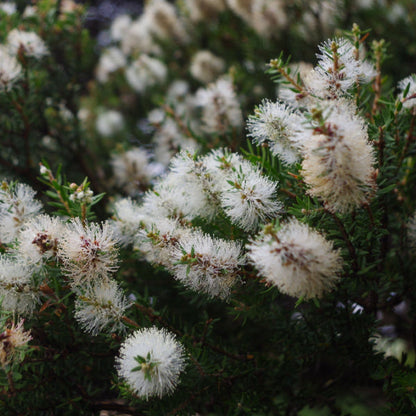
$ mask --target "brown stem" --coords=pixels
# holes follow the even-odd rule
[[[380,48],[376,48],[376,76],[373,85],[375,95],[372,108],[372,115],[374,116],[378,110],[378,106],[381,95],[381,52]]]
[[[139,326],[136,322],[125,316],[124,315],[121,319],[129,325],[134,326],[132,327],[140,328],[140,324]]]

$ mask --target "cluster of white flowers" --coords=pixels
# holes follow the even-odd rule
[[[365,121],[358,113],[355,102],[350,98],[350,89],[361,83],[369,82],[375,75],[375,70],[371,64],[360,58],[360,50],[356,50],[351,42],[342,37],[322,43],[317,65],[313,70],[302,64],[289,76],[291,80],[281,88],[281,101],[275,102],[265,101],[255,110],[255,114],[249,117],[248,126],[249,134],[257,144],[267,143],[273,153],[284,163],[290,164],[302,160],[302,176],[309,188],[308,193],[321,199],[328,210],[335,212],[350,212],[368,201],[375,189],[374,150],[369,142]],[[279,61],[271,61],[271,67],[279,67]],[[289,87],[297,92],[288,93]],[[287,71],[280,67],[280,71]]]
[[[202,292],[212,297],[228,298],[232,287],[238,278],[238,273],[245,261],[241,243],[211,236],[192,226],[192,221],[201,217],[208,221],[214,221],[217,216],[226,216],[230,222],[247,231],[255,231],[261,223],[279,214],[282,210],[282,204],[276,199],[277,183],[262,175],[259,168],[235,153],[220,149],[199,157],[184,150],[172,159],[169,173],[156,184],[153,190],[145,194],[141,205],[137,205],[128,200],[118,202],[115,207],[116,211],[115,225],[124,236],[124,242],[134,242],[135,246],[145,257],[147,261],[164,266],[174,277],[188,288]]]
[[[48,48],[44,41],[34,32],[23,31],[15,28],[8,33],[4,44],[0,44],[0,92],[10,90],[13,86],[22,76],[22,67],[19,61],[19,55],[21,52],[24,56],[39,59],[49,54]],[[0,9],[8,14],[13,14],[16,10],[16,6],[12,3],[0,3]]]
[[[43,287],[48,287],[49,269],[59,267],[69,280],[71,288],[77,296],[75,317],[85,330],[95,334],[105,329],[112,331],[124,329],[122,318],[126,308],[130,305],[110,275],[117,269],[117,240],[109,224],[82,223],[78,218],[65,222],[58,217],[53,217],[41,213],[42,205],[34,197],[36,192],[26,184],[10,183],[3,181],[0,191],[0,226],[1,242],[6,249],[5,253],[0,256],[0,296],[3,309],[19,315],[30,315],[41,301]],[[72,200],[86,204],[91,203],[92,192],[85,183],[79,186],[75,184],[70,185]],[[45,177],[51,174],[49,169],[41,164],[41,174]]]
[[[88,204],[92,202],[93,198],[93,191],[85,184],[78,185],[74,183],[71,183],[69,187],[72,192],[69,197],[69,199],[73,202],[75,202],[81,204]]]

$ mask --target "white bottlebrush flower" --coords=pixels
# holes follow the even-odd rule
[[[173,273],[175,278],[189,288],[196,291],[204,293],[212,297],[219,297],[223,299],[227,298],[237,278],[240,267],[244,262],[241,250],[241,244],[237,242],[214,238],[209,235],[199,231],[193,231],[191,235],[185,237],[180,239],[172,251],[172,264],[169,269]]]
[[[302,165],[302,172],[304,180],[310,187],[308,193],[321,199],[329,210],[333,212],[349,212],[367,202],[375,186],[374,179],[374,169],[375,159],[372,146],[368,141],[366,126],[363,119],[354,114],[354,109],[340,102],[337,106],[331,100],[330,109],[324,109],[324,122],[314,127],[309,138],[305,138],[304,151],[304,159]]]
[[[137,147],[117,155],[113,155],[111,162],[113,169],[116,184],[131,196],[137,195],[138,193],[142,192],[148,188],[155,178],[163,173],[163,167],[160,163],[151,162],[149,153],[144,149]]]
[[[252,17],[248,23],[250,24],[259,35],[268,38],[278,35],[281,30],[287,25],[287,18],[285,10],[285,3],[281,0],[254,0],[252,7]]]
[[[0,365],[4,368],[12,363],[20,361],[19,353],[19,349],[25,346],[32,338],[29,331],[25,331],[23,326],[24,320],[20,320],[18,324],[13,323],[9,326],[0,329],[2,331],[0,334]]]
[[[115,110],[108,110],[99,114],[96,120],[96,129],[98,133],[104,137],[110,137],[118,133],[123,130],[124,126],[124,120],[123,115],[119,112]]]
[[[111,24],[110,31],[111,36],[112,40],[116,41],[120,41],[123,37],[126,32],[129,28],[132,23],[132,20],[130,16],[126,14],[120,14],[115,18]]]
[[[122,319],[126,310],[131,304],[126,298],[115,280],[108,279],[95,282],[80,293],[75,303],[75,317],[85,331],[95,335],[103,331],[110,332],[116,332],[123,331],[125,327]]]
[[[39,302],[39,292],[34,285],[32,277],[33,273],[32,267],[15,259],[2,255],[0,258],[0,299],[2,299],[1,306],[2,309],[21,315],[30,315],[33,311],[35,307]]]
[[[180,374],[183,370],[185,366],[185,356],[183,346],[176,340],[174,335],[163,329],[153,327],[139,330],[135,332],[127,338],[121,346],[119,354],[116,361],[116,366],[119,377],[127,383],[131,390],[140,397],[147,399],[153,396],[161,397],[167,394],[172,393],[178,383]]]
[[[338,275],[342,267],[342,259],[338,250],[333,249],[333,244],[324,238],[321,234],[297,220],[291,220],[278,229],[268,224],[258,236],[247,245],[249,259],[266,281],[278,287],[281,292],[294,297],[302,297],[306,299],[320,297],[334,287],[339,278]]]
[[[0,93],[3,91],[8,91],[13,85],[22,75],[22,68],[17,59],[9,54],[6,47],[0,45]]]
[[[150,216],[144,219],[144,228],[138,231],[135,240],[134,248],[141,253],[149,263],[156,265],[160,265],[170,270],[173,264],[172,255],[173,249],[181,238],[188,238],[190,234],[189,229],[181,225],[178,221],[156,216],[150,217]]]
[[[142,226],[143,220],[148,217],[144,214],[143,214],[140,206],[130,199],[121,199],[114,204],[115,217],[112,223],[115,234],[122,245],[127,245],[133,242],[136,234]]]
[[[27,220],[34,217],[39,214],[42,208],[42,204],[34,199],[36,192],[28,185],[19,183],[14,185],[3,182],[0,192],[0,240],[4,243],[12,243],[16,238]]]
[[[231,221],[247,231],[254,231],[260,223],[263,223],[279,214],[283,207],[280,201],[276,200],[277,183],[263,176],[259,168],[252,166],[251,171],[245,171],[239,170],[235,171],[229,176],[220,196],[222,206],[226,214],[230,217]]]
[[[184,43],[188,41],[189,37],[186,31],[183,23],[179,18],[176,12],[176,7],[165,0],[151,0],[146,3],[143,13],[148,22],[149,28],[156,39],[167,41],[174,41],[177,43]]]
[[[203,83],[207,83],[215,81],[216,78],[224,72],[225,68],[225,63],[223,59],[215,55],[211,52],[207,50],[201,50],[194,54],[191,60],[190,68],[190,72],[193,77],[197,80]]]
[[[8,15],[11,15],[17,12],[17,7],[15,3],[13,2],[1,2],[0,5],[0,11],[1,11]]]
[[[110,74],[126,66],[127,62],[126,58],[123,52],[119,48],[115,47],[111,47],[104,50],[101,55],[96,70],[96,76],[98,80],[103,83],[107,82]]]
[[[199,216],[203,217],[211,216],[211,207],[206,208],[209,203],[203,189],[196,182],[192,186],[178,178],[173,174],[168,174],[165,178],[155,185],[153,190],[146,193],[143,199],[143,208],[148,215],[158,217],[163,217],[172,219],[176,219],[180,221],[189,221]]]
[[[26,6],[23,12],[22,17],[26,19],[33,18],[31,17],[37,16],[38,12],[38,10],[36,6],[33,6],[30,5]]]
[[[309,82],[311,90],[318,96],[325,97],[328,93],[336,97],[341,93],[345,93],[358,82],[368,82],[376,75],[375,68],[370,65],[356,56],[356,51],[353,44],[348,40],[344,38],[331,39],[319,45],[318,64],[315,68],[314,72],[310,73]]]
[[[225,11],[226,7],[224,0],[185,0],[185,4],[186,10],[189,15],[190,20],[195,23],[200,22],[208,22],[212,19],[216,18],[220,12]]]
[[[129,26],[122,36],[121,43],[121,48],[124,54],[129,55],[144,54],[161,55],[161,48],[155,41],[151,32],[150,22],[146,15],[143,14]]]
[[[29,264],[39,264],[55,257],[58,249],[58,243],[63,233],[64,227],[59,218],[46,215],[39,215],[32,218],[27,221],[18,236],[18,242],[17,253]]]
[[[205,89],[199,89],[196,93],[196,104],[202,108],[202,116],[203,130],[207,133],[212,133],[223,134],[232,128],[237,129],[241,129],[243,122],[242,113],[238,99],[233,88],[232,82],[226,78],[220,78],[215,83],[211,84]]]
[[[29,32],[23,31],[16,29],[12,29],[9,33],[7,37],[7,45],[11,54],[16,56],[21,49],[25,55],[39,59],[49,54],[48,48],[43,40],[34,32]]]
[[[399,99],[401,99],[404,108],[413,109],[416,107],[416,74],[412,74],[399,82],[398,86],[400,91]],[[403,93],[407,92],[406,95]]]
[[[67,225],[60,241],[58,255],[62,262],[62,266],[65,273],[71,278],[74,285],[78,285],[84,282],[91,282],[98,278],[105,279],[118,268],[117,245],[113,230],[108,222],[101,225],[94,223],[86,224],[84,227],[79,218],[75,218]]]
[[[298,113],[283,103],[264,100],[260,106],[255,109],[255,114],[249,117],[247,124],[249,134],[257,144],[267,143],[272,153],[280,158],[284,163],[291,164],[299,160],[300,156],[301,142],[299,133],[303,132],[303,125],[304,121]]]
[[[141,93],[145,92],[146,89],[165,82],[167,74],[167,68],[163,62],[144,54],[143,54],[129,66],[127,68],[125,72],[126,79],[128,83],[136,92]]]

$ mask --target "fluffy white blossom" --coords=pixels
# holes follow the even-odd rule
[[[348,212],[368,201],[374,186],[374,168],[375,160],[372,147],[368,140],[366,126],[363,119],[354,114],[354,109],[341,103],[335,106],[332,101],[330,107],[323,110],[324,121],[314,127],[309,138],[305,139],[304,150],[304,159],[302,165],[302,172],[304,180],[309,187],[308,194],[321,198],[328,209],[334,212]]]
[[[172,249],[172,265],[170,268],[175,278],[189,288],[193,290],[205,293],[211,297],[219,297],[223,299],[228,297],[232,287],[238,277],[239,270],[244,261],[241,251],[241,244],[235,241],[227,241],[222,239],[214,238],[195,229],[191,235],[181,238],[176,246]]]
[[[281,30],[287,25],[287,19],[284,1],[280,0],[254,0],[252,7],[252,17],[248,22],[258,34],[266,38],[269,38],[278,35]]]
[[[142,208],[130,199],[121,199],[114,204],[115,217],[113,221],[114,231],[121,244],[126,245],[133,243],[135,235],[142,226],[142,221],[148,217],[142,213]]]
[[[22,75],[22,68],[17,59],[9,54],[6,47],[0,45],[0,93],[3,91],[8,91],[13,85]]]
[[[207,83],[215,81],[218,76],[224,72],[225,68],[225,63],[223,59],[215,55],[211,52],[207,50],[201,50],[193,55],[190,66],[190,72],[193,77],[197,80],[203,83]]]
[[[111,160],[116,184],[131,196],[135,195],[147,189],[154,179],[163,172],[163,167],[160,163],[151,162],[149,153],[142,148],[136,147],[120,154],[114,155]]]
[[[335,97],[339,96],[341,92],[345,93],[358,82],[369,82],[376,74],[375,68],[371,65],[362,60],[356,54],[355,46],[348,40],[344,38],[337,38],[335,39],[330,39],[319,45],[318,63],[313,72],[310,73],[308,78],[309,86],[313,93],[319,96],[324,97],[328,94]]]
[[[302,297],[306,299],[319,297],[334,287],[339,278],[338,275],[342,266],[342,259],[338,250],[334,249],[332,243],[327,240],[319,233],[308,226],[294,219],[284,224],[280,229],[268,224],[247,247],[249,259],[266,281],[278,287],[281,292],[296,297]]]
[[[83,225],[79,218],[75,218],[67,225],[60,242],[58,253],[59,258],[61,259],[64,272],[71,278],[74,285],[78,285],[84,282],[90,282],[99,278],[105,279],[118,268],[117,247],[117,242],[115,239],[114,232],[108,222],[101,224],[92,223]]]
[[[14,322],[9,326],[2,328],[2,332],[0,334],[0,363],[4,370],[6,366],[7,366],[16,361],[20,361],[19,353],[19,349],[27,344],[32,338],[30,331],[25,331],[23,326],[24,320],[20,320],[17,326]]]
[[[143,13],[148,22],[149,28],[151,32],[155,37],[157,39],[173,41],[177,43],[184,43],[188,41],[189,37],[182,22],[177,15],[175,6],[164,0],[151,0],[146,3]]]
[[[108,110],[99,114],[96,120],[96,129],[99,134],[105,137],[110,137],[119,132],[124,128],[124,120],[123,116],[119,111],[113,110]]]
[[[130,16],[126,14],[119,14],[113,21],[111,25],[110,30],[111,37],[114,41],[118,41],[122,40],[123,37],[129,28],[132,23],[132,20]]]
[[[185,366],[185,358],[183,346],[176,340],[174,335],[163,329],[153,327],[139,330],[135,332],[127,338],[121,346],[119,354],[116,361],[116,366],[119,377],[125,381],[134,393],[143,398],[147,399],[152,396],[156,396],[160,397],[172,393],[178,383],[180,374],[183,370]]]
[[[18,245],[17,250],[18,254],[22,259],[29,264],[41,264],[45,261],[52,259],[57,255],[58,243],[62,235],[64,228],[63,224],[59,218],[43,214],[32,218],[27,221],[18,236]]]
[[[9,33],[7,37],[7,45],[12,55],[16,55],[19,50],[23,50],[25,55],[39,59],[49,54],[49,50],[45,43],[35,32],[31,32],[23,31],[16,29],[12,29]]]
[[[416,106],[416,74],[412,74],[399,82],[398,87],[401,92],[399,96],[403,104],[403,108],[414,109]],[[405,94],[403,93],[408,92]]]
[[[126,79],[129,85],[138,93],[143,93],[145,90],[158,84],[164,83],[167,75],[167,69],[164,63],[161,61],[144,54],[143,54],[129,66],[127,68],[125,72]]]
[[[0,191],[0,238],[3,243],[10,243],[14,241],[23,227],[26,221],[34,217],[39,214],[42,208],[42,204],[34,199],[36,192],[29,186],[25,184],[8,184],[7,182],[3,182]]]
[[[102,83],[107,82],[110,74],[126,66],[127,62],[126,58],[123,52],[119,48],[115,47],[109,47],[103,51],[100,57],[96,71],[96,76],[98,80]]]
[[[31,266],[15,259],[1,255],[0,258],[0,299],[2,299],[1,308],[7,311],[10,311],[20,315],[30,315],[33,311],[35,307],[39,302],[39,292],[35,286],[32,278],[33,272]]]
[[[240,104],[233,88],[232,82],[226,78],[219,78],[216,82],[211,84],[206,88],[198,90],[196,94],[196,104],[202,108],[202,116],[203,130],[207,133],[212,133],[223,134],[233,128],[238,129],[242,127],[243,119]]]
[[[173,158],[170,165],[171,174],[170,179],[177,187],[183,187],[185,191],[189,196],[187,203],[194,209],[194,216],[200,216],[204,218],[212,218],[217,212],[219,205],[219,200],[213,179],[207,171],[203,160],[197,158],[196,155],[186,151],[182,151]]]
[[[203,217],[212,216],[212,208],[206,194],[197,182],[192,185],[188,182],[183,181],[175,175],[171,173],[164,178],[159,183],[155,185],[154,189],[146,194],[143,200],[143,208],[149,215],[187,221],[191,220],[199,216]]]
[[[85,331],[95,335],[103,331],[112,332],[117,332],[125,329],[122,319],[126,310],[131,304],[124,295],[122,290],[118,286],[116,281],[110,279],[102,281],[98,281],[87,287],[87,289],[80,294],[75,302],[75,317]]]
[[[222,206],[226,214],[230,217],[231,221],[247,231],[252,231],[256,229],[260,223],[263,223],[279,214],[283,208],[281,202],[277,200],[276,196],[277,190],[277,183],[262,175],[259,168],[252,166],[250,171],[237,170],[232,172],[227,181],[220,196]]]
[[[161,54],[161,48],[155,41],[152,35],[150,27],[150,20],[143,14],[130,25],[124,33],[121,40],[121,50],[127,55],[142,54],[152,54],[157,55]]]
[[[284,163],[291,164],[299,160],[300,156],[300,151],[302,143],[300,135],[303,131],[303,125],[304,121],[298,113],[283,103],[264,100],[260,106],[255,109],[255,114],[249,117],[247,124],[249,134],[257,144],[267,143],[272,153],[280,158]]]
[[[173,251],[180,239],[188,239],[190,235],[190,230],[175,220],[161,217],[149,217],[143,220],[144,224],[144,228],[138,231],[135,240],[135,249],[141,253],[149,263],[163,266],[170,270],[174,262],[172,256]]]
[[[16,4],[13,2],[1,2],[0,5],[0,11],[1,11],[8,15],[12,15],[12,14],[16,13],[17,9]]]

